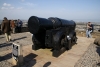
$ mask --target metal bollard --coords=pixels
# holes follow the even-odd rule
[[[13,65],[18,66],[16,67],[21,67],[22,64],[23,66],[23,58],[22,49],[22,45],[21,45],[14,43],[13,42],[12,49],[12,61]]]

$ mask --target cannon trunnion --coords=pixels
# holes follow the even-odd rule
[[[74,21],[71,20],[71,21],[58,18],[54,17],[51,17],[47,19],[43,18],[40,18],[35,16],[31,16],[28,21],[28,26],[29,30],[33,35],[32,40],[34,44],[32,45],[32,49],[35,50],[37,50],[41,48],[51,48],[53,52],[53,53],[52,55],[56,57],[60,55],[62,53],[67,49],[69,50],[74,44],[76,44],[77,39],[75,29],[76,25]]]

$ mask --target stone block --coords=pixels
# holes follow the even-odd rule
[[[100,37],[98,37],[94,40],[94,44],[98,45],[99,47],[100,45]]]

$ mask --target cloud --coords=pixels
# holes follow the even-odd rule
[[[1,7],[2,10],[5,10],[14,9],[14,7]]]
[[[11,6],[11,4],[4,3],[3,6]]]
[[[2,10],[7,9],[9,8],[6,7],[1,7]]]
[[[20,3],[23,5],[30,6],[34,6],[37,5],[29,2],[25,2],[27,3]]]
[[[10,4],[6,3],[4,3],[1,8],[1,10],[8,10],[19,9],[17,10],[24,8],[22,7],[15,7]],[[23,1],[24,1],[25,0],[23,0]]]
[[[3,4],[1,8],[2,10],[13,9],[15,8],[10,5],[12,4],[4,3]]]
[[[1,7],[1,10],[20,10],[24,8],[22,7],[16,7],[18,8],[12,7]]]

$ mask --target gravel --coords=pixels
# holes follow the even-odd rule
[[[100,67],[100,66],[96,65],[99,63],[100,63],[100,55],[99,57],[100,53],[100,47],[96,46],[95,44],[91,44],[88,48],[88,49],[80,59],[79,61],[78,59],[78,61],[74,67]]]

